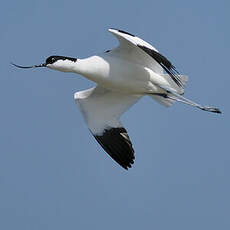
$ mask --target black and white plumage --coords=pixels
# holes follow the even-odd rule
[[[120,122],[120,116],[129,108],[140,99],[141,96],[137,95],[122,94],[108,90],[99,86],[83,91],[75,93],[75,100],[79,107],[90,130],[95,138],[107,153],[118,163],[124,168],[126,169],[132,165],[134,161],[134,151],[129,137],[126,130]]]
[[[89,79],[97,83],[97,87],[75,93],[74,97],[92,134],[105,151],[119,164],[126,169],[130,168],[134,162],[134,150],[130,139],[126,130],[120,122],[120,116],[141,98],[146,95],[150,96],[165,106],[170,106],[177,101],[185,103],[209,112],[221,113],[219,109],[212,107],[203,106],[183,97],[184,91],[184,87],[188,79],[185,75],[180,75],[176,69],[166,57],[159,53],[159,51],[149,44],[136,36],[122,30],[112,29],[108,30],[119,40],[119,46],[114,49],[106,51],[106,52],[83,59],[59,56],[51,56],[45,60],[47,61],[41,65],[27,66],[21,66],[13,64],[17,67],[22,68],[48,67],[48,68],[65,72],[72,72],[80,74]]]
[[[94,135],[95,138],[98,142],[109,155],[119,164],[124,168],[127,169],[134,163],[134,150],[132,146],[132,144],[125,128],[121,127],[122,128],[116,128],[109,127],[109,128],[104,130],[102,135]]]

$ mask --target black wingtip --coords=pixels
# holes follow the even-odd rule
[[[116,30],[121,33],[132,36],[133,37],[135,37],[135,35],[123,30],[114,28],[111,28],[109,29]]]
[[[134,151],[132,147],[132,144],[130,140],[126,130],[122,127],[118,127],[120,128],[111,128],[105,129],[102,135],[94,135],[95,138],[105,151],[121,166],[126,170],[127,170],[132,167],[132,165],[134,162],[135,157],[134,155]]]

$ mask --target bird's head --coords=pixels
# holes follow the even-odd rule
[[[40,65],[27,66],[23,66],[17,65],[13,63],[12,64],[17,67],[20,68],[26,68],[24,69],[31,68],[46,67],[51,69],[58,70],[64,72],[72,72],[74,67],[74,65],[77,61],[77,58],[68,57],[62,56],[51,56],[46,59],[45,63],[39,64]]]

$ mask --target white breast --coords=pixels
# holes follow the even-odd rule
[[[101,55],[95,56],[82,60],[81,61],[83,65],[88,67],[81,73],[87,78],[97,83],[106,88],[114,90],[133,92],[140,93],[146,92],[146,87],[147,89],[150,79],[150,73],[145,67],[140,65],[120,58],[115,56],[110,55],[106,53]]]

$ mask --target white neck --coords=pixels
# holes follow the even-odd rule
[[[96,82],[101,79],[105,77],[106,73],[108,74],[109,70],[109,64],[101,57],[96,55],[83,59],[78,59],[74,61],[67,59],[63,60],[59,60],[55,62],[52,64],[48,64],[47,66],[48,68],[64,72],[71,72],[75,73],[80,74],[89,79]]]

